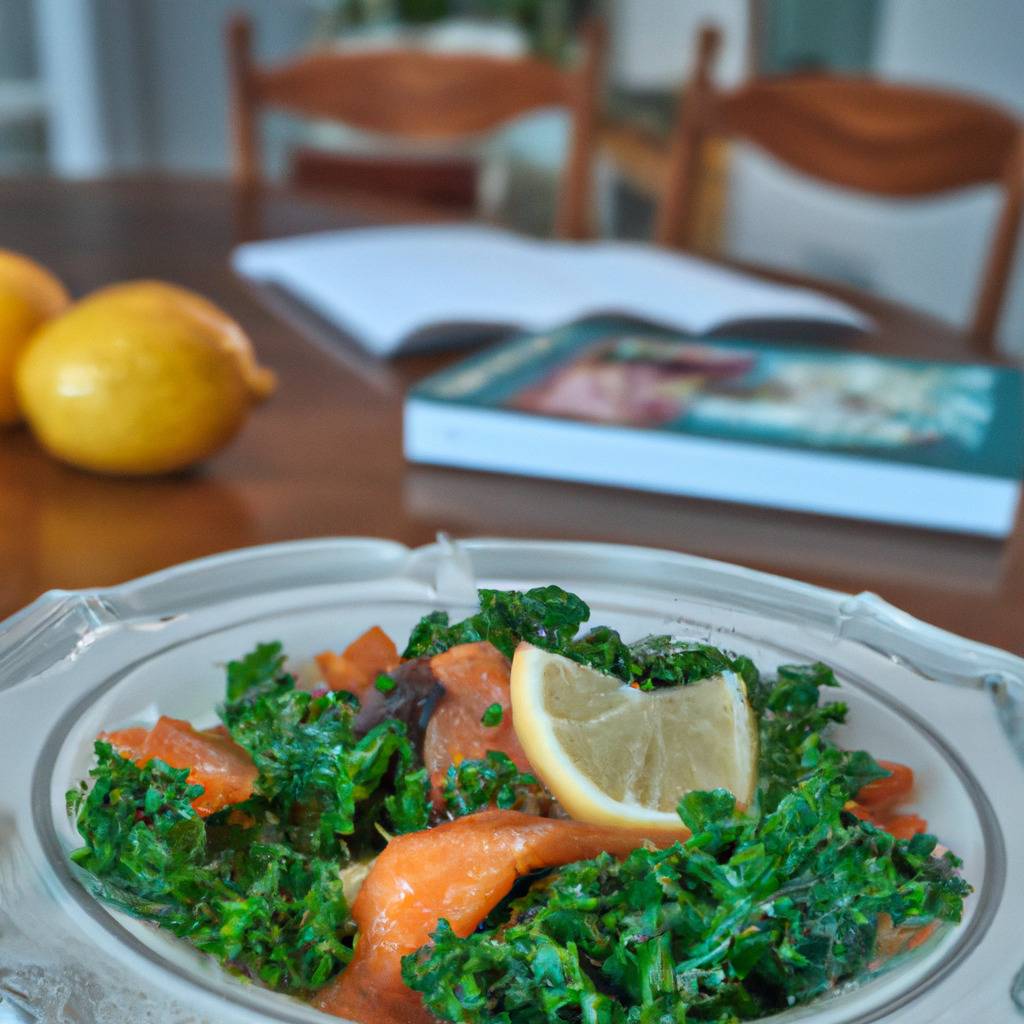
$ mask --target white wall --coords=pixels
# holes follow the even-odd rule
[[[273,60],[308,44],[320,8],[310,0],[34,0],[41,61],[53,101],[53,154],[55,171],[66,174],[97,174],[153,168],[181,173],[224,173],[228,165],[227,84],[224,51],[224,23],[231,12],[244,9],[253,19],[256,52],[261,60]],[[271,142],[288,130],[282,120],[269,119],[268,132]]]
[[[713,24],[721,29],[724,42],[719,61],[719,81],[723,84],[735,83],[746,74],[748,55],[749,0],[619,0],[611,6],[611,39],[610,72],[616,83],[636,89],[654,89],[678,86],[690,68],[698,31],[703,24]]]
[[[741,153],[735,164],[729,232],[730,251],[743,258],[768,261],[787,268],[843,279],[932,312],[956,323],[964,323],[971,308],[996,210],[995,189],[984,188],[920,202],[889,202],[843,193],[781,170],[760,154]],[[877,73],[895,80],[910,80],[972,91],[1024,111],[1024,2],[1014,0],[884,0],[878,30]],[[1006,349],[1024,354],[1024,258],[1018,259],[1000,334]]]
[[[150,115],[154,121],[152,158],[160,167],[175,171],[223,173],[228,161],[227,114],[227,84],[223,53],[223,26],[230,11],[246,10],[253,18],[255,48],[260,60],[271,60],[291,53],[308,45],[317,13],[313,4],[299,0],[147,0],[140,4],[146,16],[143,31],[143,54],[150,80]]]

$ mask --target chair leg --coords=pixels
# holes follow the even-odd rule
[[[1014,262],[1024,201],[1024,129],[1010,158],[1004,181],[1005,198],[996,228],[991,250],[985,270],[970,332],[972,343],[979,355],[992,356],[996,351],[996,333],[1010,272]]]
[[[253,91],[254,71],[251,42],[252,28],[250,20],[245,15],[235,14],[227,21],[226,44],[230,84],[230,129],[233,147],[233,172],[236,182],[244,186],[250,186],[259,182],[261,175],[259,148],[256,136],[256,98]]]

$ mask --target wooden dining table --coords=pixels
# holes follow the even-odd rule
[[[185,560],[233,548],[297,538],[337,535],[385,536],[416,546],[438,534],[583,539],[657,546],[737,563],[850,592],[873,591],[914,615],[960,634],[1024,654],[1024,524],[1006,541],[624,490],[411,465],[402,458],[401,429],[403,395],[412,383],[459,356],[451,353],[375,361],[325,332],[315,320],[299,324],[294,309],[282,315],[277,296],[258,294],[231,273],[229,255],[235,243],[255,232],[270,236],[430,217],[432,211],[347,197],[321,199],[278,189],[244,196],[224,181],[134,178],[73,183],[39,179],[5,182],[0,191],[0,246],[24,252],[52,268],[78,297],[115,280],[158,277],[202,292],[236,318],[251,336],[261,360],[276,370],[280,386],[227,448],[187,474],[147,479],[108,478],[76,470],[47,457],[24,427],[0,433],[0,618],[52,588],[101,588]],[[880,300],[866,301],[876,327],[851,342],[864,350],[951,358],[970,357],[961,334],[935,320]]]

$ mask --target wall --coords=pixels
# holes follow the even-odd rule
[[[141,48],[149,79],[149,116],[153,119],[149,157],[161,167],[173,171],[223,173],[228,160],[227,115],[227,85],[223,54],[223,26],[230,11],[245,10],[254,20],[254,44],[260,60],[272,60],[307,45],[317,17],[315,5],[298,0],[157,0],[135,1],[142,13]],[[284,130],[281,122],[271,122],[268,131],[280,135]]]
[[[636,89],[660,89],[678,86],[689,69],[698,29],[705,23],[713,24],[721,29],[725,42],[719,60],[719,80],[724,84],[736,82],[744,76],[748,61],[748,27],[750,0],[619,0],[611,5],[611,38],[610,71],[617,84]]]
[[[320,10],[309,0],[33,0],[42,64],[54,99],[50,150],[55,171],[73,176],[150,169],[203,174],[223,174],[228,165],[227,84],[224,57],[224,24],[231,11],[243,10],[253,18],[256,52],[261,60],[273,60],[308,43]],[[267,125],[271,151],[280,153],[280,138],[288,129],[283,119],[270,118]],[[20,49],[32,41],[24,25],[16,40]]]
[[[729,250],[737,256],[847,281],[928,310],[956,323],[964,323],[973,301],[996,208],[994,189],[973,189],[955,196],[908,203],[881,201],[834,190],[784,171],[760,154],[740,153],[735,162],[729,230]],[[1020,40],[1024,38],[1024,4],[1016,0],[885,0],[879,13],[875,70],[888,78],[925,82],[973,91],[1024,111],[1024,62],[1020,55]],[[1024,259],[1018,259],[1000,334],[1007,350],[1024,354]]]
[[[32,78],[36,72],[36,61],[35,48],[31,43],[33,30],[31,0],[1,0],[0,5],[0,80]]]

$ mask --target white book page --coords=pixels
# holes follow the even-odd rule
[[[809,290],[773,284],[693,258],[630,242],[569,243],[536,241],[495,228],[473,225],[433,225],[340,231],[244,245],[235,250],[232,264],[244,276],[281,285],[378,355],[392,355],[415,333],[443,325],[479,325],[541,331],[594,314],[616,313],[698,334],[728,322],[755,319],[813,319],[865,327],[866,319],[841,302]]]
[[[814,320],[867,328],[870,320],[849,305],[815,290],[769,282],[689,255],[662,250],[639,243],[606,241],[580,244],[551,243],[551,248],[565,249],[567,258],[582,274],[582,281],[590,292],[589,307],[592,313],[617,312],[672,326],[694,334],[703,334],[726,323],[751,320]]]
[[[283,285],[327,318],[351,331],[362,344],[379,354],[394,353],[411,334],[436,325],[456,323],[499,325],[538,331],[578,316],[579,273],[564,256],[550,257],[546,244],[487,227],[451,225],[343,231],[244,245],[234,253],[234,268],[247,277]]]

